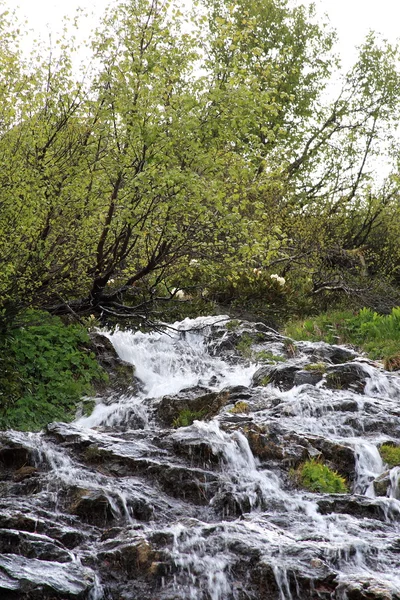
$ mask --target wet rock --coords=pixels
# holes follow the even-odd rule
[[[375,494],[380,497],[388,496],[391,485],[390,475],[390,471],[386,471],[373,481],[373,485]]]
[[[68,552],[48,537],[38,534],[5,529],[0,529],[0,554],[17,554],[29,558],[36,558],[45,561],[70,562],[72,559]]]
[[[338,597],[342,597],[351,600],[400,600],[400,590],[396,589],[389,583],[384,582],[371,578],[361,576],[356,578],[354,576],[341,582],[337,589]]]
[[[250,426],[245,432],[250,447],[254,455],[262,461],[279,461],[280,466],[284,467],[293,467],[297,465],[308,458],[309,454],[307,447],[307,443],[302,444],[296,439],[290,439],[290,436],[284,436],[272,431],[266,434]]]
[[[347,363],[330,367],[327,370],[326,381],[325,386],[331,389],[347,389],[363,395],[365,389],[366,381],[370,376],[363,368],[362,364],[354,362],[355,363]]]
[[[331,345],[324,342],[316,342],[312,343],[306,342],[296,342],[298,349],[305,354],[313,359],[313,362],[329,362],[336,365],[351,361],[357,357],[357,354],[352,350],[343,346],[335,345]]]
[[[90,590],[94,588],[95,580],[93,571],[77,564],[43,561],[36,559],[28,559],[24,557],[12,554],[3,554],[0,558],[0,597],[9,600],[53,600],[62,598],[62,600],[87,600]]]
[[[284,391],[290,390],[295,384],[295,378],[297,373],[301,370],[299,366],[283,364],[275,367],[262,367],[255,372],[252,381],[253,386],[264,386],[270,384],[272,384]]]
[[[15,472],[13,476],[13,480],[16,482],[24,481],[24,480],[34,476],[38,476],[38,470],[36,467],[28,466],[23,466]]]
[[[123,536],[104,543],[99,553],[99,558],[108,569],[110,568],[118,572],[121,572],[123,576],[134,577],[149,577],[154,576],[154,563],[159,562],[159,555],[154,549],[147,539],[140,535],[136,536],[132,534],[130,540]]]
[[[298,386],[301,385],[307,384],[311,385],[315,385],[323,379],[323,372],[315,370],[310,371],[304,370],[300,370],[295,373],[294,380],[294,385]]]
[[[85,522],[97,526],[103,527],[112,521],[114,517],[112,508],[109,499],[103,494],[97,491],[93,491],[76,488],[72,493],[72,501],[69,506],[69,510],[71,513],[76,515]]]
[[[393,497],[400,501],[400,468],[396,467],[383,473],[377,478],[373,481],[373,485],[376,496],[381,497]]]
[[[342,496],[338,497],[332,496],[318,500],[319,512],[324,515],[335,512],[336,513],[348,514],[360,518],[367,518],[385,521],[387,518],[387,505],[379,503],[379,501],[365,497],[357,496]]]
[[[198,415],[197,418],[208,419],[218,414],[221,408],[227,404],[229,400],[229,392],[225,391],[220,393],[207,391],[205,394],[206,388],[194,388],[192,389],[183,391],[179,394],[172,396],[164,396],[157,407],[157,416],[165,425],[172,426],[175,419],[184,411],[189,411]]]
[[[128,391],[137,392],[141,387],[141,383],[135,376],[135,368],[132,364],[120,359],[111,342],[107,337],[97,332],[90,332],[90,348],[94,353],[99,363],[108,375],[109,379],[108,383],[97,384],[98,392],[103,392],[111,390],[121,393]]]

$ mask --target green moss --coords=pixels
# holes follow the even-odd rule
[[[314,459],[310,459],[299,466],[297,470],[292,470],[291,474],[298,484],[304,488],[312,492],[325,493],[334,493],[343,494],[348,492],[348,487],[346,479],[319,461]]]
[[[179,414],[173,421],[172,425],[174,428],[185,427],[190,426],[195,420],[199,420],[203,419],[206,413],[205,411],[192,411],[189,409],[183,409]]]
[[[389,467],[400,466],[400,447],[389,444],[383,444],[379,449],[381,456],[385,463],[387,463]]]
[[[309,364],[304,367],[304,370],[308,371],[312,371],[325,372],[326,370],[326,364],[321,362],[322,363],[315,363]]]
[[[245,413],[249,413],[250,410],[247,402],[243,401],[238,401],[235,405],[229,412],[236,414]]]

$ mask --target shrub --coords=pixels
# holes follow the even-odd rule
[[[345,478],[319,461],[314,459],[311,459],[301,464],[297,469],[291,472],[292,476],[299,485],[312,492],[325,493],[336,493],[343,494],[348,492],[348,487]]]
[[[50,422],[56,420],[68,421],[74,417],[78,403],[83,396],[93,393],[92,385],[96,380],[105,381],[107,377],[90,351],[88,334],[85,328],[79,325],[66,325],[58,318],[34,311],[30,311],[24,315],[24,325],[14,328],[1,340],[0,379],[0,428],[12,428],[22,430],[38,430]]]
[[[381,456],[385,463],[387,463],[389,467],[400,466],[400,447],[389,444],[383,444],[379,449]]]

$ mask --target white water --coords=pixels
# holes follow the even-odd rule
[[[388,538],[387,534],[375,537],[374,545],[378,558],[379,572],[369,567],[371,547],[369,528],[365,531],[363,522],[350,515],[333,513],[322,517],[315,501],[310,494],[283,491],[279,477],[274,472],[260,469],[243,434],[238,431],[230,433],[222,431],[217,418],[208,423],[196,421],[188,430],[206,439],[211,448],[222,457],[222,471],[238,502],[247,501],[252,509],[261,515],[271,502],[279,504],[284,512],[289,513],[290,532],[277,529],[268,521],[259,526],[251,520],[241,525],[241,535],[246,537],[256,530],[269,540],[267,554],[280,549],[273,568],[281,600],[294,600],[287,574],[292,562],[284,556],[294,544],[308,544],[307,539],[324,540],[315,546],[325,554],[325,561],[333,565],[340,564],[341,580],[350,580],[354,576],[377,577],[386,588],[400,593],[400,574],[394,573],[379,558]],[[98,405],[91,417],[77,421],[79,426],[92,427],[115,422],[115,415],[129,407],[139,411],[143,399],[177,393],[184,388],[200,385],[218,390],[230,385],[249,385],[256,366],[231,365],[208,354],[205,347],[204,328],[215,320],[198,318],[175,324],[176,331],[149,334],[118,332],[108,336],[121,358],[135,365],[137,377],[144,383],[144,390],[139,396],[121,399],[119,405]],[[334,391],[308,386],[294,388],[288,392],[272,391],[285,406],[279,421],[291,430],[317,435],[354,448],[356,459],[356,478],[353,489],[355,493],[374,498],[373,479],[379,476],[385,468],[376,445],[385,438],[380,435],[365,439],[347,420],[348,415],[336,410],[336,403],[351,399],[357,404],[356,419],[358,414],[362,422],[366,400],[374,410],[390,410],[400,396],[400,384],[371,366],[362,364],[369,376],[365,397],[349,392]],[[205,522],[195,526],[173,525],[175,562],[187,575],[184,585],[177,577],[175,589],[189,600],[202,600],[205,587],[212,600],[223,600],[232,593],[229,573],[234,557],[219,546],[213,556],[208,556],[209,548],[204,541]],[[390,519],[400,514],[399,491],[399,469],[392,470],[388,497],[377,500]],[[219,535],[226,542],[233,526],[226,524]],[[177,439],[186,436],[185,427],[173,434]],[[189,331],[182,336],[181,331],[202,327],[202,333]],[[254,417],[266,420],[262,411]]]
[[[67,438],[66,448],[61,448],[39,435],[14,433],[11,441],[24,444],[35,452],[38,465],[48,465],[47,487],[36,498],[53,502],[55,512],[61,516],[58,490],[75,487],[103,494],[108,500],[115,519],[124,525],[127,538],[138,530],[144,536],[155,531],[157,526],[151,518],[139,525],[131,506],[132,499],[150,503],[163,514],[163,530],[174,538],[169,552],[175,566],[172,597],[181,600],[234,600],[246,597],[246,576],[241,572],[236,547],[240,546],[244,561],[255,551],[261,564],[271,567],[277,590],[276,600],[296,600],[300,597],[295,576],[319,577],[324,570],[336,575],[340,583],[332,599],[346,600],[348,587],[370,579],[383,589],[382,598],[393,599],[400,596],[400,561],[394,548],[400,538],[400,466],[390,469],[387,497],[375,498],[373,480],[388,470],[377,449],[385,441],[399,442],[393,432],[398,431],[400,388],[400,378],[365,364],[369,378],[364,397],[346,390],[330,390],[320,386],[301,385],[285,392],[269,386],[252,390],[249,414],[244,417],[267,434],[275,426],[289,436],[296,434],[308,448],[310,435],[352,449],[356,459],[352,496],[328,497],[299,490],[290,481],[287,464],[278,460],[263,463],[254,457],[244,432],[236,427],[228,408],[209,422],[195,421],[191,426],[168,431],[159,428],[151,410],[160,396],[176,394],[183,389],[199,385],[218,391],[229,386],[249,386],[257,365],[231,364],[206,352],[208,327],[221,318],[201,318],[178,323],[165,333],[142,334],[118,331],[107,335],[122,359],[134,364],[143,387],[140,393],[98,402],[91,416],[79,419],[72,425],[61,426],[56,430]],[[184,496],[164,491],[155,477],[156,484],[134,473],[141,460],[147,461],[144,467],[179,468],[188,466],[180,456],[169,453],[170,446],[189,443],[204,443],[218,461],[216,466],[200,466],[193,476],[199,476],[208,469],[218,474],[218,488],[207,506],[191,506]],[[96,446],[118,461],[131,460],[128,471],[110,475],[82,463],[66,451],[70,439],[78,439],[83,448]],[[324,515],[318,503],[323,501],[334,503],[338,500],[361,505],[361,511],[329,508]],[[229,504],[218,514],[219,503],[227,498],[243,510],[238,518]],[[127,427],[127,415],[135,415],[143,425],[135,429]],[[100,600],[103,594],[101,585],[96,578],[91,600]],[[364,501],[371,503],[363,513]],[[73,561],[80,563],[78,552]],[[196,462],[187,467],[197,469]],[[297,359],[304,364],[306,356]]]

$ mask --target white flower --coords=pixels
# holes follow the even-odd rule
[[[260,277],[262,274],[262,269],[258,268],[254,268],[253,271],[253,272],[256,277]]]
[[[107,283],[107,285],[111,285],[116,281],[113,279],[109,279]]]
[[[284,286],[286,282],[285,278],[280,276],[277,274],[272,274],[271,273],[270,278],[274,280],[282,287]]]
[[[191,259],[189,263],[189,265],[194,266],[199,264],[199,260],[195,259]]]
[[[177,299],[185,299],[185,292],[182,290],[176,288],[172,288],[171,291],[171,293],[173,296],[174,294]]]

